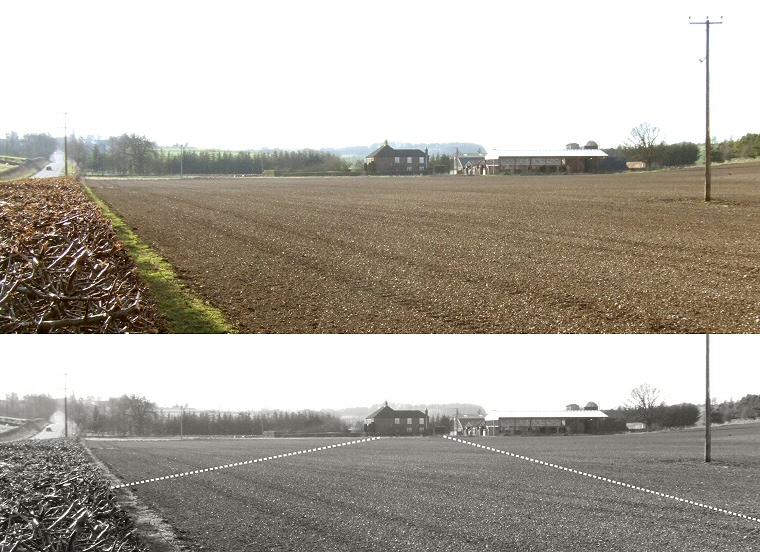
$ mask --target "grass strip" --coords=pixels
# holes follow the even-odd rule
[[[169,262],[153,250],[134,233],[121,218],[117,215],[84,184],[82,185],[85,192],[111,222],[116,233],[127,249],[141,275],[150,288],[161,318],[164,320],[167,332],[175,334],[202,334],[237,333],[235,326],[227,320],[221,312],[204,300],[193,295],[179,279]]]

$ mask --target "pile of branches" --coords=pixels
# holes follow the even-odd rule
[[[134,535],[134,527],[126,512],[116,503],[114,494],[107,480],[95,469],[82,445],[70,440],[55,439],[35,441],[26,441],[0,445],[0,552],[37,551],[63,552],[74,551],[100,551],[123,552],[147,551],[147,547]]]
[[[154,305],[148,298],[148,289],[116,235],[110,223],[87,197],[76,179],[69,177],[17,180],[0,185],[0,333],[153,333],[158,332]]]

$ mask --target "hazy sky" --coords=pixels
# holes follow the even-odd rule
[[[604,409],[624,405],[632,389],[645,382],[661,390],[661,399],[670,405],[682,402],[703,403],[705,394],[705,335],[536,335],[456,336],[228,336],[0,336],[0,346],[11,362],[3,367],[0,379],[0,397],[7,393],[63,395],[64,382],[77,397],[115,397],[123,394],[144,396],[164,407],[183,403],[196,408],[231,410],[344,408],[356,406],[369,407],[380,402],[423,404],[463,402],[479,404],[487,410],[564,409],[566,404],[596,402]],[[716,336],[710,336],[711,395],[719,401],[760,393],[760,335]]]
[[[604,148],[625,143],[632,128],[645,121],[661,129],[660,138],[670,143],[704,141],[705,29],[688,21],[723,18],[723,24],[711,27],[711,131],[718,141],[760,130],[760,112],[755,108],[756,64],[755,36],[760,15],[760,1],[644,0],[631,4],[597,0],[519,2],[430,0],[367,2],[351,0],[247,2],[224,0],[208,3],[163,0],[122,2],[37,0],[5,2],[2,9],[5,59],[0,114],[0,136],[7,132],[63,134],[64,123],[78,135],[113,136],[128,132],[144,135],[162,145],[186,143],[197,147],[235,149],[367,146],[384,140],[420,143],[464,141],[482,144],[486,149],[559,148],[570,142],[596,141]]]

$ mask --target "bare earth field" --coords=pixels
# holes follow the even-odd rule
[[[751,333],[760,332],[760,163],[718,166],[713,170],[713,203],[703,202],[704,169],[688,169],[642,174],[523,177],[469,177],[244,178],[172,180],[87,180],[87,185],[174,266],[190,288],[222,310],[245,333]]]
[[[703,463],[702,432],[694,430],[652,434],[605,436],[476,438],[472,442],[696,502],[699,506],[443,438],[388,438],[132,486],[132,492],[174,528],[183,549],[225,551],[340,551],[481,552],[485,550],[557,551],[574,550],[637,551],[746,551],[760,548],[759,424],[721,428],[713,432],[713,464]],[[340,441],[324,439],[240,439],[234,440],[164,441],[88,440],[88,446],[124,483],[325,446]],[[750,519],[711,510],[707,506],[754,518]]]

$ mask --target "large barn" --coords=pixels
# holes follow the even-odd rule
[[[485,419],[487,435],[520,435],[543,434],[573,434],[594,433],[598,427],[599,421],[608,417],[604,412],[600,411],[596,403],[589,402],[583,409],[574,404],[568,405],[564,411],[497,411],[489,413]]]
[[[576,143],[567,144],[566,148],[562,150],[519,150],[493,151],[485,156],[485,174],[515,174],[562,173],[566,174],[575,173],[595,173],[599,171],[600,160],[609,156],[594,142],[590,141],[582,148]]]

